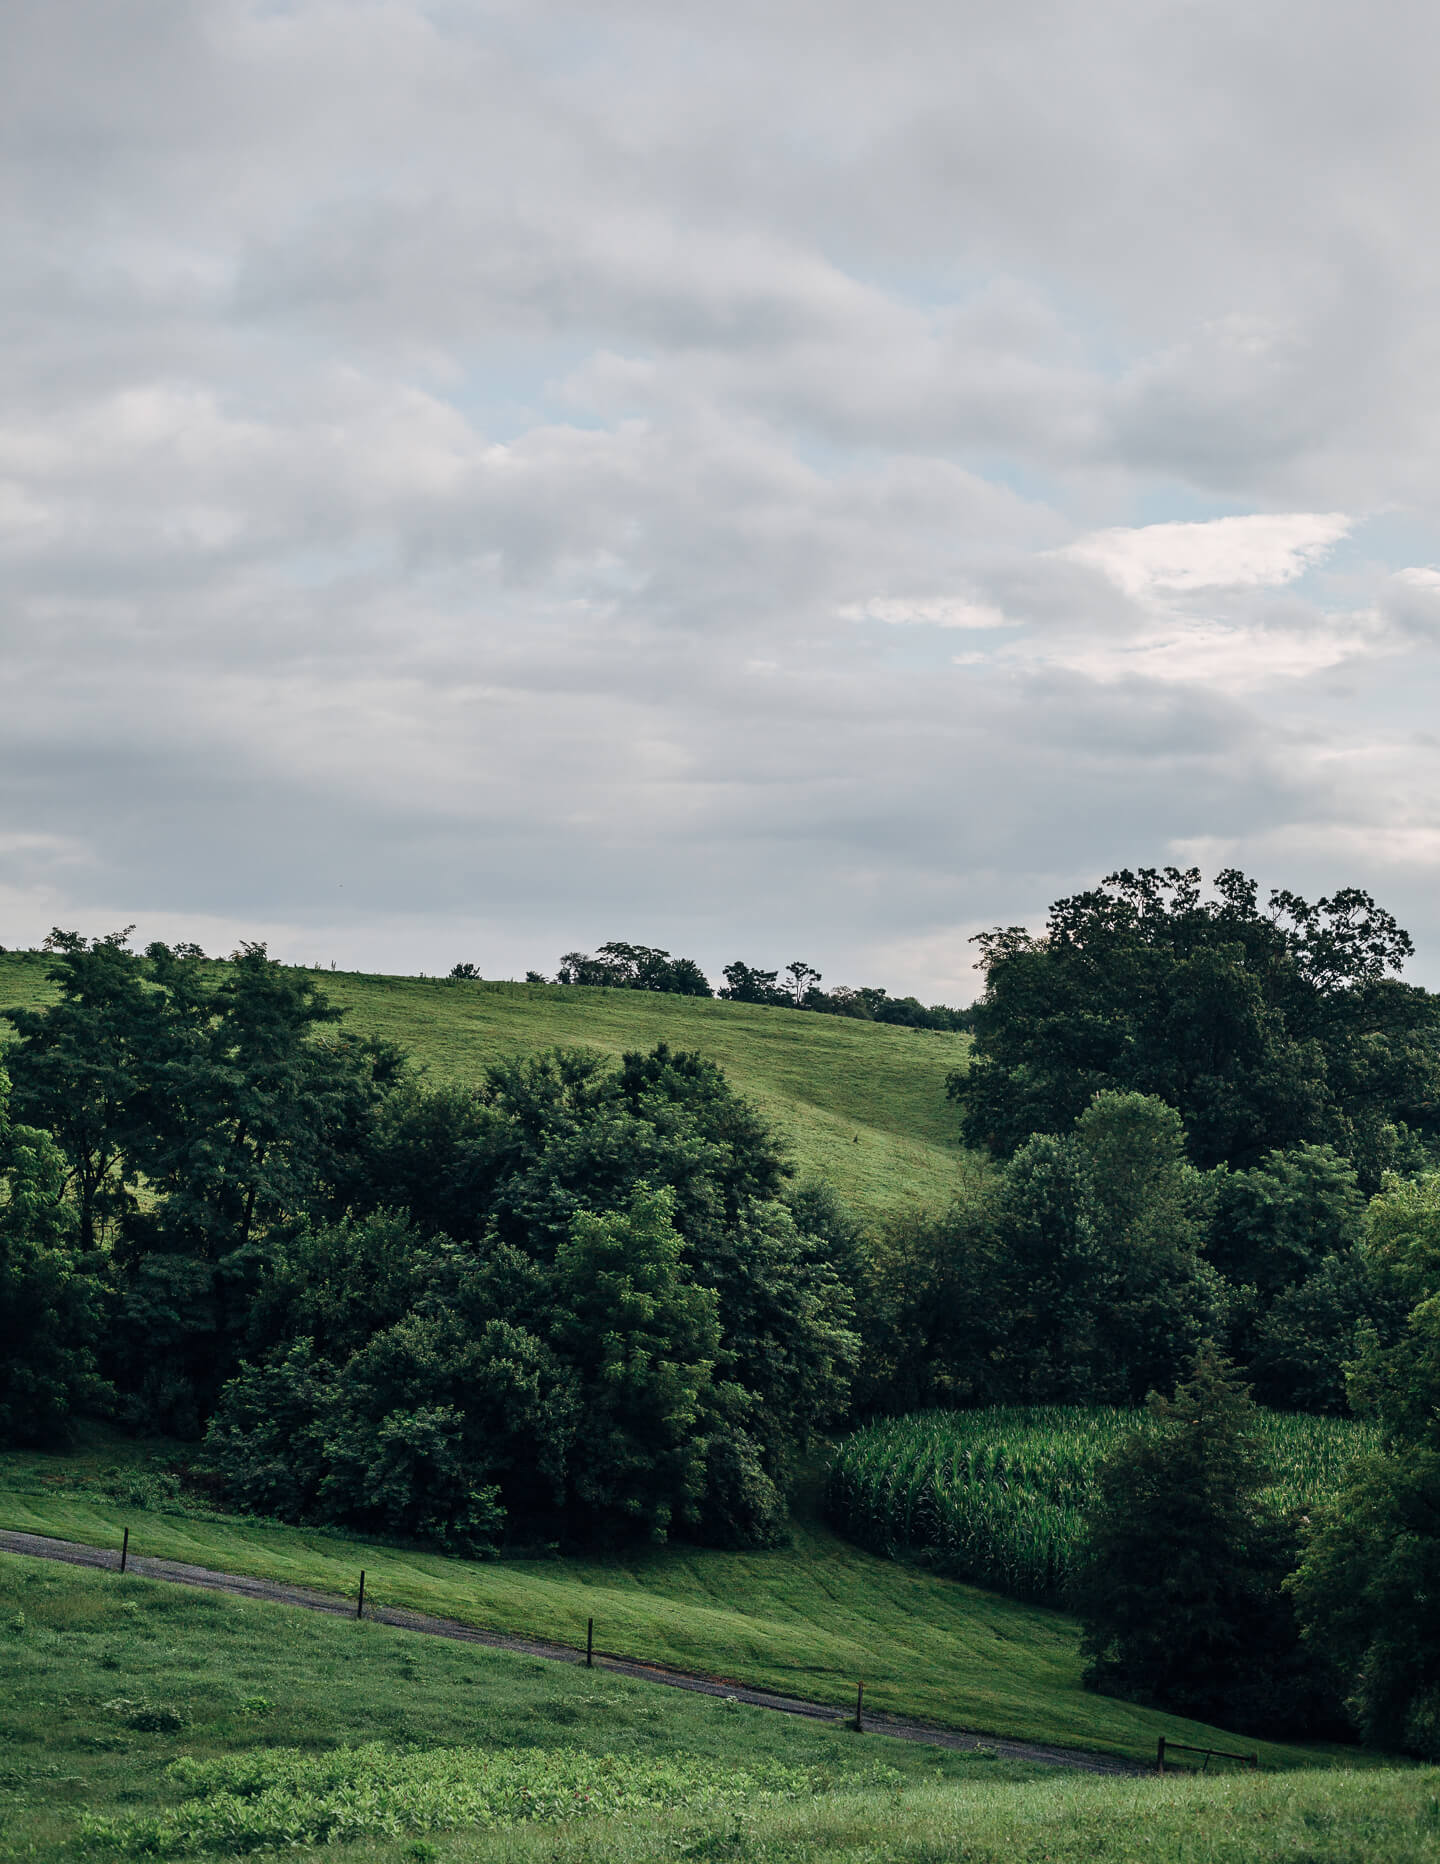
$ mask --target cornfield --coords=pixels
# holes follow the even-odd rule
[[[1136,1410],[1050,1406],[926,1412],[880,1421],[856,1432],[840,1446],[832,1461],[826,1487],[826,1513],[834,1527],[854,1540],[889,1555],[917,1555],[936,1570],[1020,1598],[1053,1603],[1063,1601],[1083,1545],[1082,1517],[1096,1464],[1128,1431],[1152,1428],[1148,1413]],[[1265,1500],[1278,1512],[1307,1509],[1331,1497],[1353,1455],[1374,1441],[1369,1428],[1352,1422],[1297,1414],[1261,1413],[1261,1443],[1274,1480]]]

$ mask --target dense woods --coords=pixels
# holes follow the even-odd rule
[[[0,1109],[0,1436],[12,1444],[53,1442],[84,1412],[190,1441],[194,1475],[231,1504],[284,1520],[334,1522],[478,1556],[517,1545],[605,1546],[681,1535],[736,1548],[779,1540],[798,1459],[828,1431],[936,1406],[1150,1406],[1150,1422],[1098,1464],[1082,1512],[1093,1564],[1065,1582],[1085,1618],[1093,1684],[1191,1712],[1333,1730],[1347,1713],[1370,1739],[1440,1755],[1440,1444],[1433,1421],[1440,1382],[1440,1021],[1435,997],[1398,979],[1409,939],[1368,896],[1349,889],[1315,905],[1223,872],[1207,895],[1196,872],[1124,872],[1054,908],[1046,932],[985,934],[972,1061],[948,1085],[969,1148],[948,1210],[862,1225],[823,1184],[799,1181],[776,1133],[704,1057],[659,1045],[612,1060],[564,1049],[498,1064],[461,1088],[432,1086],[399,1048],[350,1032],[313,978],[248,945],[220,964],[187,949],[52,934],[52,1007],[14,1011]],[[1276,1513],[1256,1435],[1254,1405],[1371,1421],[1377,1445],[1311,1514]],[[613,945],[565,959],[565,981],[708,995],[702,973],[656,948]],[[736,964],[726,994],[817,1009],[818,975],[797,964],[788,980]],[[1158,1550],[1184,1542],[1207,1554],[1147,1593]]]

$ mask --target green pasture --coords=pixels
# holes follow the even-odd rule
[[[332,1001],[347,1010],[349,1026],[396,1042],[412,1053],[436,1082],[468,1082],[502,1056],[580,1045],[614,1056],[664,1040],[674,1047],[698,1050],[721,1066],[732,1086],[756,1104],[786,1136],[802,1176],[820,1178],[860,1211],[873,1216],[943,1207],[950,1201],[963,1159],[956,1110],[945,1096],[944,1079],[968,1054],[969,1038],[962,1034],[910,1030],[785,1009],[631,991],[493,982],[459,982],[326,971],[316,974]],[[43,955],[0,955],[0,1008],[39,1006],[50,999]]]
[[[818,1864],[949,1864],[1423,1864],[1440,1860],[1440,1777],[1434,1769],[1309,1770],[1214,1777],[1075,1778],[980,1754],[953,1754],[525,1657],[148,1581],[0,1555],[0,1859],[9,1864],[76,1864],[97,1857],[254,1856],[256,1843],[341,1813],[338,1829],[376,1833],[343,1843],[285,1843],[283,1855],[342,1864]],[[492,1781],[490,1826],[462,1824],[468,1797],[416,1796],[415,1781],[471,1783],[477,1775]],[[398,1807],[428,1821],[386,1833]],[[201,1852],[186,1847],[196,1830],[215,1841]]]
[[[1081,1687],[1078,1627],[1062,1612],[1018,1602],[874,1556],[835,1537],[805,1510],[786,1548],[736,1553],[678,1545],[609,1558],[538,1558],[477,1563],[243,1517],[198,1516],[154,1505],[141,1448],[98,1436],[70,1457],[13,1452],[0,1457],[0,1526],[117,1548],[128,1523],[133,1551],[352,1595],[363,1566],[368,1598],[452,1617],[481,1627],[583,1645],[587,1617],[595,1617],[597,1647],[841,1706],[853,1702],[857,1679],[873,1708],[1014,1738],[1092,1748],[1138,1759],[1153,1756],[1157,1737],[1233,1748],[1238,1740],[1186,1720],[1089,1693]],[[1331,1751],[1275,1744],[1261,1749],[1269,1765],[1290,1766],[1332,1759]],[[158,1467],[175,1452],[156,1445],[149,1453]]]
[[[990,1776],[1023,1779],[1037,1771],[1023,1764],[944,1753],[881,1739],[862,1741],[844,1731],[556,1663],[152,1582],[0,1554],[0,1860],[58,1860],[86,1854],[75,1842],[84,1815],[120,1822],[155,1817],[180,1796],[165,1771],[183,1755],[190,1765],[232,1765],[288,1752],[319,1757],[376,1741],[401,1751],[461,1750],[516,1755],[529,1773],[594,1780],[596,1761],[604,1763],[606,1784],[703,1788],[741,1773],[762,1789],[800,1774],[809,1788]]]

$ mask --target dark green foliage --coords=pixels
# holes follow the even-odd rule
[[[1371,1334],[1351,1375],[1350,1392],[1356,1410],[1375,1419],[1385,1435],[1382,1451],[1362,1460],[1337,1502],[1316,1524],[1295,1582],[1296,1600],[1312,1644],[1332,1663],[1367,1741],[1440,1760],[1440,1349],[1440,1177],[1412,1183],[1390,1180],[1367,1214],[1365,1250],[1385,1292],[1412,1303],[1408,1321],[1392,1345]]]
[[[702,970],[693,960],[673,958],[664,950],[612,940],[600,946],[595,955],[573,952],[563,955],[555,981],[561,984],[644,990],[687,996],[710,997],[714,993]]]
[[[104,1287],[100,1262],[77,1247],[75,1212],[65,1201],[66,1161],[49,1133],[10,1121],[8,1077],[0,1070],[0,1444],[40,1444],[64,1438],[76,1408],[103,1396],[93,1351],[101,1329]]]
[[[785,1202],[786,1165],[767,1129],[711,1064],[661,1047],[611,1068],[591,1056],[566,1052],[494,1069],[477,1095],[403,1087],[383,1106],[348,1183],[354,1217],[275,1235],[251,1309],[251,1366],[223,1395],[211,1434],[217,1471],[236,1499],[287,1515],[378,1527],[404,1515],[412,1533],[478,1547],[479,1529],[444,1525],[444,1505],[459,1524],[472,1498],[496,1491],[514,1534],[579,1540],[664,1535],[676,1526],[728,1545],[773,1541],[783,1522],[782,1490],[794,1452],[845,1406],[856,1348],[847,1283],[858,1241],[833,1199],[815,1191]],[[276,1443],[263,1415],[297,1395],[311,1410],[289,1436],[307,1447],[289,1476],[276,1475]],[[433,1496],[421,1492],[422,1450],[445,1478]],[[372,1481],[382,1438],[387,1446],[384,1482]]]
[[[111,1222],[133,1204],[132,1188],[137,1167],[134,1148],[145,1126],[144,1091],[136,1061],[153,1008],[140,960],[126,948],[130,929],[90,941],[57,928],[45,943],[56,955],[47,975],[61,990],[60,1002],[45,1011],[13,1009],[6,1012],[21,1041],[7,1052],[6,1064],[13,1084],[13,1117],[50,1132],[66,1159],[83,1251],[92,1251]]]
[[[1408,1310],[1402,1297],[1377,1274],[1366,1251],[1354,1249],[1326,1257],[1309,1278],[1283,1291],[1268,1308],[1257,1313],[1249,1301],[1250,1289],[1242,1290],[1235,1303],[1230,1337],[1242,1343],[1245,1364],[1260,1402],[1270,1406],[1337,1415],[1348,1414],[1347,1367],[1357,1356],[1367,1332],[1390,1345],[1402,1332]]]
[[[1009,1157],[1035,1132],[1064,1131],[1098,1090],[1125,1089],[1159,1096],[1181,1114],[1195,1163],[1248,1169],[1272,1152],[1328,1143],[1354,1162],[1362,1183],[1372,1188],[1385,1167],[1420,1159],[1440,1132],[1440,1011],[1434,998],[1391,977],[1412,950],[1410,939],[1368,895],[1351,888],[1312,905],[1289,893],[1273,893],[1268,912],[1257,908],[1255,884],[1233,869],[1216,876],[1214,898],[1204,899],[1198,869],[1113,873],[1098,889],[1056,902],[1043,937],[1010,927],[980,937],[988,987],[974,1012],[975,1052],[970,1069],[951,1078],[969,1142]]]
[[[1138,1403],[1153,1385],[1172,1386],[1180,1366],[1224,1317],[1225,1289],[1201,1255],[1209,1196],[1202,1176],[1187,1163],[1179,1118],[1162,1102],[1138,1094],[1101,1093],[1065,1136],[1036,1135],[1000,1170],[975,1182],[941,1223],[912,1222],[892,1230],[874,1255],[875,1290],[863,1307],[875,1361],[867,1399],[887,1409],[949,1403]]]
[[[970,1012],[954,1010],[944,1005],[923,1006],[915,997],[892,998],[884,988],[839,986],[828,992],[820,990],[821,974],[802,960],[791,963],[782,982],[778,971],[765,971],[738,960],[724,968],[725,986],[719,993],[722,998],[736,1002],[780,1006],[906,1027],[954,1031],[971,1027]]]
[[[1348,1252],[1356,1241],[1365,1202],[1352,1164],[1327,1145],[1307,1145],[1272,1153],[1248,1171],[1217,1171],[1213,1183],[1214,1206],[1209,1245],[1210,1260],[1236,1285],[1251,1284],[1267,1303],[1312,1275],[1326,1257]]]
[[[1297,1524],[1266,1514],[1259,1500],[1271,1477],[1260,1455],[1254,1406],[1234,1370],[1213,1347],[1205,1347],[1173,1400],[1151,1396],[1153,1426],[1122,1441],[1100,1465],[1086,1515],[1087,1559],[1072,1593],[1084,1626],[1087,1684],[1099,1690],[1251,1732],[1304,1731],[1336,1720],[1316,1667],[1303,1650],[1284,1582],[1295,1561]]]
[[[56,955],[48,974],[61,996],[49,1010],[10,1012],[20,1040],[8,1051],[17,1111],[51,1134],[64,1155],[82,1254],[105,1247],[115,1298],[105,1342],[105,1368],[120,1389],[122,1413],[141,1426],[197,1436],[214,1395],[233,1367],[259,1273],[260,1246],[272,1230],[330,1195],[400,1066],[395,1051],[335,1031],[337,1016],[308,976],[270,961],[261,945],[245,945],[219,974],[193,949],[152,945],[142,959],[127,949],[125,933],[91,941],[57,930],[47,942]]]

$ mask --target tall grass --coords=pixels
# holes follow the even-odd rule
[[[934,1411],[881,1421],[856,1432],[836,1451],[826,1484],[826,1512],[833,1526],[863,1545],[890,1554],[918,1554],[937,1570],[1025,1600],[1063,1602],[1083,1546],[1083,1513],[1097,1464],[1128,1431],[1153,1429],[1149,1414],[1135,1409],[1052,1407],[994,1407],[970,1412]],[[1273,1480],[1265,1499],[1277,1512],[1302,1511],[1331,1497],[1353,1455],[1372,1441],[1368,1428],[1353,1422],[1294,1414],[1262,1413],[1260,1435]]]

